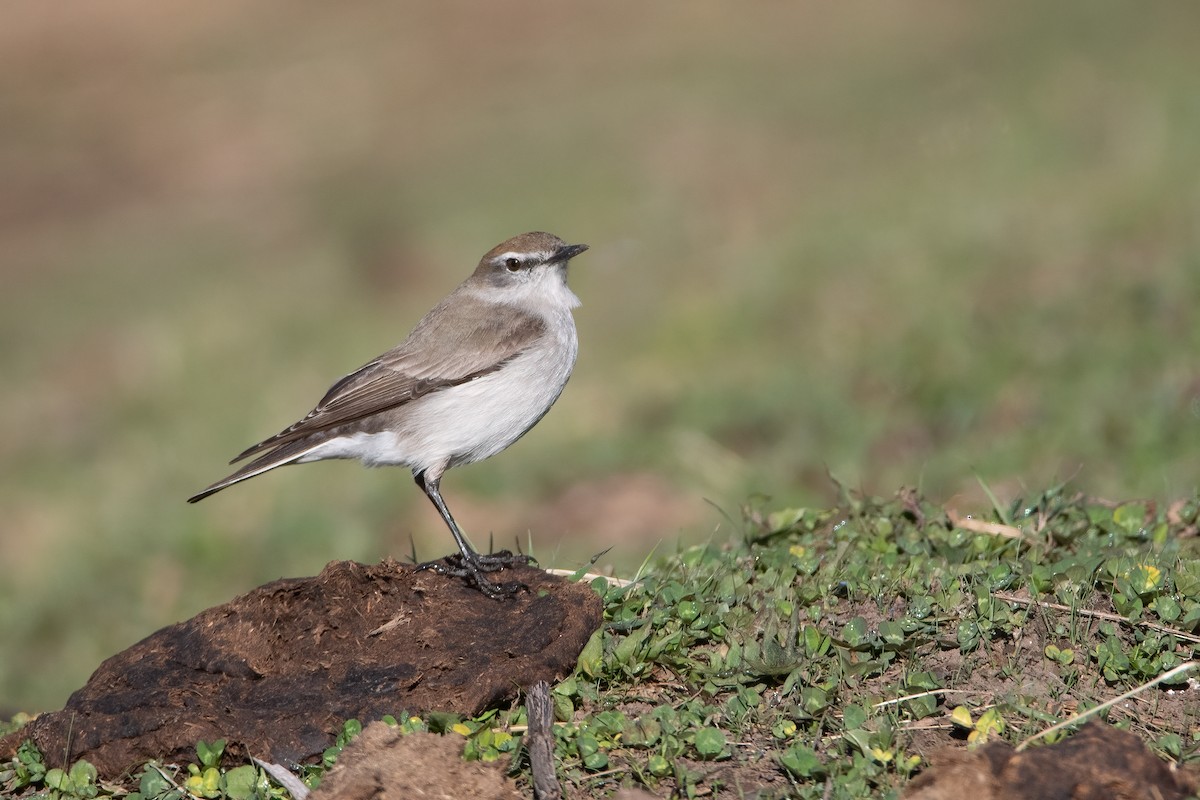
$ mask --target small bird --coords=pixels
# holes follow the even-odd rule
[[[534,426],[557,400],[573,370],[579,348],[572,310],[581,303],[567,285],[568,261],[589,248],[584,244],[569,245],[549,232],[528,232],[503,242],[485,254],[472,274],[423,318],[401,344],[334,383],[315,408],[295,424],[245,450],[229,463],[257,456],[236,471],[188,499],[192,504],[229,486],[281,466],[330,459],[357,459],[368,466],[399,465],[411,468],[415,480],[439,512],[455,539],[460,555],[420,566],[466,579],[489,597],[502,598],[515,592],[519,585],[492,583],[483,574],[529,560],[505,551],[484,556],[471,548],[440,494],[440,481],[447,469],[480,461],[504,450]]]

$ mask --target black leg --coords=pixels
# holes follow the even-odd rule
[[[437,509],[450,530],[460,551],[460,555],[448,557],[440,561],[428,562],[418,565],[418,569],[430,569],[442,574],[465,578],[487,596],[498,600],[512,595],[525,586],[519,583],[496,584],[486,579],[484,573],[497,571],[506,567],[529,564],[529,557],[505,551],[482,555],[472,549],[450,512],[440,493],[440,477],[431,477],[425,472],[414,472],[414,479]]]

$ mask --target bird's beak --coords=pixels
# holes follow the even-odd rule
[[[589,249],[587,244],[576,244],[572,245],[565,245],[556,252],[550,260],[551,263],[558,262],[567,262],[572,258]]]

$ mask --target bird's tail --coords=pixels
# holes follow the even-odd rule
[[[195,503],[230,486],[281,466],[296,462],[315,447],[314,443],[303,441],[295,441],[281,446],[244,465],[231,474],[188,498],[187,502]]]

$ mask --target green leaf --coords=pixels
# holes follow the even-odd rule
[[[904,644],[905,635],[903,627],[899,622],[893,621],[884,621],[879,624],[878,631],[881,639],[887,644],[894,647]]]
[[[613,736],[621,732],[625,727],[627,719],[623,713],[617,710],[609,710],[598,713],[594,716],[589,727],[593,730],[601,732],[606,736]]]
[[[867,711],[861,706],[857,705],[847,705],[843,711],[843,724],[846,729],[860,728],[865,725],[868,715]]]
[[[695,738],[695,748],[702,758],[709,760],[714,759],[721,755],[725,748],[726,738],[723,732],[713,727],[707,727],[697,731]]]
[[[872,756],[871,733],[863,728],[857,728],[845,731],[843,735],[844,740],[855,746],[861,753],[870,757]]]
[[[811,716],[815,716],[826,709],[829,705],[829,696],[827,692],[818,687],[804,687],[800,693],[800,706],[805,712]]]
[[[868,628],[866,620],[860,616],[856,616],[851,619],[843,626],[842,633],[842,639],[852,648],[857,649],[862,647],[868,643]]]
[[[360,721],[352,718],[345,721],[341,733],[337,736],[336,745],[343,747],[359,735],[362,731],[363,727]]]
[[[574,704],[571,698],[561,694],[553,693],[551,695],[554,707],[554,715],[556,720],[564,722],[571,720],[573,718],[575,710]]]
[[[1035,591],[1039,593],[1045,593],[1050,591],[1053,586],[1053,572],[1049,567],[1040,564],[1033,567],[1030,573],[1030,581]]]
[[[70,778],[66,772],[59,768],[53,768],[45,773],[45,782],[46,786],[52,789],[63,792],[69,792],[71,788]]]
[[[603,663],[603,631],[599,629],[593,633],[580,653],[577,663],[577,669],[593,679],[601,676]]]
[[[608,756],[604,751],[596,751],[582,758],[584,767],[591,771],[597,771],[607,768],[609,763]]]
[[[636,747],[651,747],[657,742],[662,732],[661,724],[652,717],[643,716],[632,720],[627,720],[622,735],[622,740],[627,746]]]
[[[1135,534],[1143,528],[1147,517],[1147,508],[1144,503],[1133,502],[1120,505],[1113,511],[1112,518],[1115,523],[1129,534]]]
[[[232,800],[249,800],[257,796],[257,785],[259,777],[258,769],[250,765],[243,765],[230,770],[225,773],[225,787],[226,795]]]
[[[956,636],[961,652],[968,652],[975,649],[979,645],[981,633],[978,624],[973,620],[962,620],[957,627]]]
[[[149,800],[165,796],[173,788],[170,784],[157,769],[147,767],[142,774],[139,783],[139,791],[144,800]]]
[[[802,520],[807,511],[805,508],[787,508],[770,513],[767,517],[766,524],[767,529],[772,533],[779,533],[784,532],[794,526]]]
[[[1143,596],[1159,591],[1165,583],[1165,574],[1156,564],[1141,562],[1134,565],[1130,570],[1127,577],[1130,585],[1137,594]]]
[[[1171,732],[1160,737],[1156,742],[1157,746],[1174,759],[1178,759],[1182,756],[1183,748],[1183,739],[1177,734]]]
[[[779,759],[782,766],[796,777],[801,778],[812,778],[819,777],[823,772],[823,766],[816,752],[809,748],[802,745],[793,745],[781,754]]]
[[[1200,600],[1200,560],[1181,560],[1175,568],[1173,577],[1177,592],[1184,598],[1196,600]]]
[[[917,671],[909,674],[906,679],[905,684],[910,690],[917,691],[927,691],[942,688],[942,683],[930,671]]]
[[[680,601],[676,607],[677,616],[685,623],[690,623],[696,619],[700,612],[700,604],[694,600],[689,599]]]
[[[226,743],[226,739],[218,739],[210,743],[201,740],[197,742],[196,751],[201,765],[208,767],[216,766],[219,762],[223,753]]]
[[[206,798],[216,798],[220,796],[220,771],[215,767],[207,767],[197,774],[190,775],[185,783],[185,788],[194,795]]]
[[[772,734],[775,738],[782,739],[788,739],[793,737],[797,731],[797,726],[794,721],[787,719],[783,719],[775,723],[772,729]]]
[[[1170,623],[1178,619],[1182,613],[1182,609],[1179,603],[1172,597],[1168,595],[1164,595],[1157,598],[1151,603],[1151,607],[1154,612],[1163,622]]]
[[[625,637],[619,642],[614,652],[614,663],[620,666],[629,666],[637,652],[641,649],[651,632],[651,625],[647,621],[642,626]]]
[[[16,758],[13,763],[15,775],[12,788],[17,789],[33,784],[43,783],[46,773],[46,767],[41,753],[32,740],[26,739],[19,745]]]
[[[912,715],[918,719],[932,716],[938,709],[937,698],[931,694],[907,700],[906,705]]]
[[[95,783],[97,779],[97,770],[92,764],[85,760],[81,759],[72,766],[69,773],[71,780],[75,783],[76,787],[81,787],[86,785]]]
[[[830,638],[826,636],[818,629],[814,626],[804,626],[801,637],[804,648],[805,655],[809,657],[820,657],[824,656],[831,644]]]
[[[430,732],[440,734],[444,734],[461,721],[461,716],[448,712],[431,712],[427,717]]]

